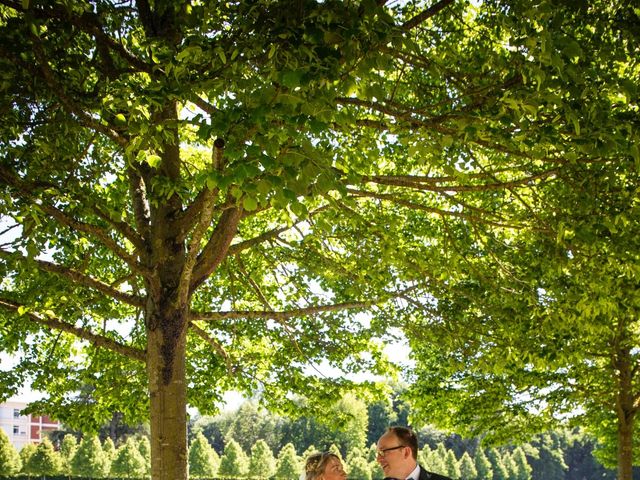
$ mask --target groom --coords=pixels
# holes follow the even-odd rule
[[[429,472],[417,464],[418,444],[416,434],[410,429],[406,427],[395,426],[388,428],[386,432],[381,436],[377,443],[377,461],[381,466],[385,476],[385,480],[395,479],[398,480],[452,480],[447,477],[434,473]]]

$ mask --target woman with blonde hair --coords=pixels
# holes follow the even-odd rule
[[[304,471],[299,480],[345,480],[347,477],[340,459],[336,454],[329,452],[325,452],[321,453],[316,453],[309,456],[306,461]]]

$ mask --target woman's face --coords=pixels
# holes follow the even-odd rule
[[[346,479],[346,474],[344,470],[341,462],[339,459],[332,456],[327,462],[324,471],[322,475],[322,480],[342,480]]]

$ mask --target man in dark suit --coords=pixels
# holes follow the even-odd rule
[[[418,445],[417,436],[411,429],[406,427],[395,426],[388,428],[386,432],[381,436],[377,443],[377,461],[382,468],[385,476],[387,480],[393,479],[398,480],[452,480],[447,477],[427,471],[417,464]]]

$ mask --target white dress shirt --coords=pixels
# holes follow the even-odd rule
[[[416,468],[410,473],[406,479],[407,480],[417,480],[419,479],[420,471],[420,466],[416,464]]]

